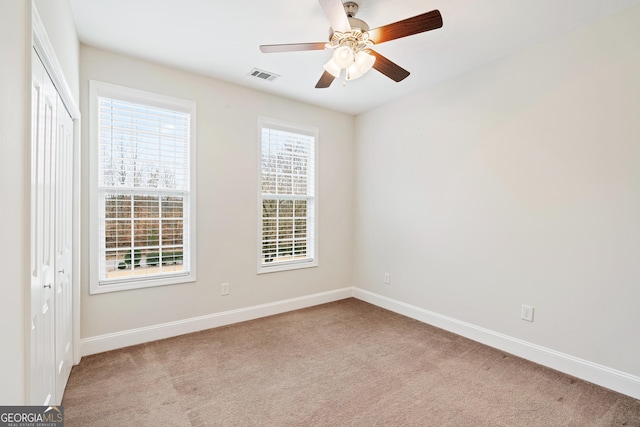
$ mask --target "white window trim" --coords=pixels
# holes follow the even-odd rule
[[[318,243],[319,239],[318,226],[319,209],[318,190],[318,184],[319,158],[318,154],[319,146],[319,132],[318,128],[284,121],[263,116],[259,116],[257,130],[258,157],[257,173],[258,177],[257,182],[257,252],[257,273],[261,274],[316,267],[318,266]],[[262,198],[262,178],[261,174],[262,166],[261,160],[262,146],[262,127],[281,130],[289,132],[309,135],[314,137],[314,192],[313,196],[314,204],[313,233],[313,259],[307,260],[285,262],[281,262],[265,265],[262,262],[262,211],[263,207]]]
[[[96,294],[119,291],[192,282],[196,281],[196,139],[196,103],[191,101],[98,81],[90,80],[89,85],[89,121],[90,143],[89,155],[90,161],[90,183],[89,258],[90,294]],[[98,157],[99,153],[98,126],[98,97],[112,97],[128,101],[142,103],[189,113],[190,117],[190,190],[187,202],[189,214],[188,238],[189,268],[187,272],[166,277],[138,278],[106,284],[101,284],[99,278],[100,233],[99,206],[100,201],[98,185],[99,181]]]

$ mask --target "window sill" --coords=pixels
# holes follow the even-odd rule
[[[90,295],[114,292],[139,289],[162,286],[176,285],[195,282],[196,278],[194,273],[186,274],[169,276],[150,279],[145,279],[121,281],[109,283],[110,282],[102,283],[97,282],[91,284]]]
[[[264,274],[278,272],[293,270],[303,269],[317,267],[318,265],[317,260],[309,260],[311,261],[298,262],[294,262],[286,263],[288,262],[275,263],[267,265],[261,263],[259,264],[257,274]]]

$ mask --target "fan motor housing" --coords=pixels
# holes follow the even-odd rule
[[[348,17],[349,23],[352,28],[359,28],[362,32],[369,31],[370,29],[367,23],[360,19],[353,17]]]

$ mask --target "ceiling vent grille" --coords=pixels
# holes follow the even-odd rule
[[[268,81],[273,81],[280,77],[281,76],[271,72],[270,72],[255,68],[249,72],[249,75],[254,77]]]

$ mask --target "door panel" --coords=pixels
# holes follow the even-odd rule
[[[58,100],[58,117],[57,124],[58,132],[56,141],[57,167],[55,197],[55,294],[55,341],[56,363],[56,396],[59,404],[62,397],[71,369],[73,360],[72,353],[72,269],[72,217],[73,175],[73,122],[60,100]]]
[[[54,140],[56,135],[55,122],[57,118],[57,94],[53,85],[39,59],[34,52],[33,57],[32,95],[35,102],[32,107],[31,186],[32,213],[31,218],[32,267],[31,284],[31,354],[30,399],[32,404],[47,405],[55,401],[55,385],[54,314],[55,307],[54,298],[54,261],[52,207],[54,181],[55,153]]]

